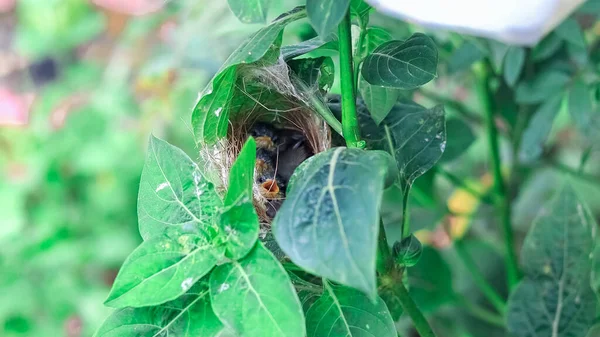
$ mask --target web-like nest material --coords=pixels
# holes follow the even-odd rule
[[[309,95],[319,95],[318,88],[308,92],[299,90],[294,84],[295,79],[284,62],[280,60],[277,64],[265,67],[256,67],[241,69],[236,86],[236,91],[230,113],[227,137],[212,146],[203,146],[200,151],[207,172],[216,172],[223,191],[228,184],[229,172],[242,147],[249,136],[249,131],[256,122],[268,122],[281,129],[289,129],[303,132],[313,154],[324,151],[331,147],[331,138],[330,129],[311,107]],[[272,219],[267,216],[266,212],[268,200],[260,193],[259,186],[255,183],[253,191],[254,204],[261,223],[261,231],[263,235],[269,230]]]

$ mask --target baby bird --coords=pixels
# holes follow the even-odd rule
[[[276,143],[278,141],[278,137],[277,133],[272,126],[261,122],[256,122],[252,127],[250,131],[250,135],[255,138],[256,144],[258,149],[264,149],[270,152],[274,152],[277,148]]]

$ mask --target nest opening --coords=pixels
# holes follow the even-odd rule
[[[294,169],[306,159],[331,147],[331,136],[329,127],[318,115],[312,107],[308,95],[321,95],[316,87],[307,92],[295,87],[293,75],[283,59],[274,65],[265,67],[250,67],[241,69],[236,84],[236,91],[231,103],[227,137],[211,147],[202,147],[201,154],[209,170],[216,173],[224,189],[228,184],[230,168],[237,157],[248,137],[254,137],[257,144],[257,159],[255,167],[255,182],[253,190],[253,200],[261,225],[261,234],[266,234],[277,211],[285,199],[287,184]]]

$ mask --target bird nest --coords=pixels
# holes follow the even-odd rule
[[[301,90],[307,85],[295,85],[300,81],[281,59],[277,64],[265,67],[241,67],[236,86],[236,90],[231,102],[227,137],[213,145],[201,147],[200,153],[208,172],[216,172],[223,191],[228,186],[230,169],[246,141],[255,131],[257,125],[265,126],[283,136],[290,135],[301,136],[308,157],[331,148],[331,134],[328,125],[320,118],[311,105],[310,95],[320,95],[318,87]],[[268,231],[274,215],[268,209],[278,207],[285,197],[285,184],[281,191],[274,191],[269,185],[265,190],[265,181],[260,180],[259,164],[255,169],[255,181],[253,191],[253,202],[260,220],[263,237]],[[275,144],[275,172],[280,166],[292,171],[296,167],[289,167],[291,163],[281,162],[287,158],[280,145]],[[261,150],[261,142],[257,141],[258,155]],[[264,192],[278,192],[276,196]]]

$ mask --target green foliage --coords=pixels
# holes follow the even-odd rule
[[[258,237],[259,227],[259,220],[252,202],[252,193],[254,181],[254,169],[256,158],[256,143],[253,138],[249,138],[240,152],[230,171],[229,182],[229,188],[225,197],[225,207],[220,216],[219,221],[219,225],[222,232],[226,234],[225,243],[226,250],[225,253],[227,257],[235,260],[243,257],[252,249]]]
[[[445,119],[444,109],[441,105],[428,109],[412,102],[403,102],[397,104],[380,124],[377,126],[365,110],[359,110],[359,119],[361,126],[361,132],[369,148],[386,151],[391,154],[397,165],[403,186],[410,186],[416,178],[428,171],[439,159],[445,150],[446,142]]]
[[[201,235],[184,234],[176,238],[166,237],[153,237],[143,242],[127,259],[122,266],[114,283],[113,288],[105,304],[109,306],[118,308],[129,307],[140,307],[156,305],[175,299],[184,293],[201,278],[212,269],[223,254],[223,247],[216,247],[208,238]]]
[[[251,337],[275,336],[286,337],[305,337],[305,324],[301,305],[288,276],[284,269],[274,257],[260,242],[245,258],[218,266],[210,275],[210,295],[213,309],[220,320],[233,329],[239,335]]]
[[[570,77],[562,71],[553,70],[551,71],[543,72],[538,75],[532,80],[519,83],[515,90],[515,98],[517,103],[532,104],[543,102],[551,98],[555,98],[557,94],[559,94],[569,81]]]
[[[192,124],[197,141],[202,144],[211,144],[226,136],[230,110],[235,90],[238,68],[260,61],[266,64],[273,63],[278,59],[283,30],[287,24],[302,18],[307,14],[302,8],[297,8],[282,15],[266,27],[258,31],[251,36],[235,50],[225,62],[218,74],[214,77],[202,93],[201,97],[192,113]]]
[[[394,243],[393,250],[393,256],[397,264],[402,267],[412,267],[417,264],[422,254],[422,244],[415,236],[411,234],[400,241]]]
[[[525,278],[512,293],[508,303],[507,321],[509,330],[513,335],[526,337],[541,336],[584,336],[593,324],[598,301],[593,294],[590,284],[591,258],[594,240],[593,235],[597,227],[587,208],[579,199],[572,187],[567,185],[560,191],[555,199],[546,206],[535,221],[525,240],[522,251],[522,256]]]
[[[504,59],[504,66],[503,70],[504,78],[507,84],[512,88],[516,84],[523,69],[525,61],[526,52],[524,48],[516,47],[512,47],[508,49],[508,50],[506,55]]]
[[[241,22],[246,23],[265,23],[266,21],[267,14],[271,0],[228,0],[228,4],[232,11]]]
[[[539,157],[542,153],[544,144],[551,130],[554,120],[560,109],[562,101],[562,97],[558,96],[550,98],[537,109],[530,121],[523,135],[522,146],[518,157],[524,162],[530,162]]]
[[[434,42],[427,36],[423,34],[417,33],[405,41],[391,41],[384,43],[375,49],[364,61],[362,68],[362,75],[369,84],[402,89],[406,90],[416,88],[430,81],[436,77],[437,71],[438,53]]]
[[[213,183],[204,176],[197,164],[192,161],[183,151],[155,137],[151,137],[148,154],[141,179],[138,200],[138,212],[140,233],[144,239],[160,236],[171,233],[186,233],[199,234],[203,232],[205,226],[213,223],[220,207],[222,207],[222,202],[217,194]]]
[[[186,294],[175,300],[156,307],[126,308],[116,310],[104,323],[100,329],[96,332],[95,337],[123,337],[146,336],[166,336],[171,335],[185,337],[201,336],[212,337],[219,335],[224,329],[223,325],[214,314],[210,305],[208,291],[204,285],[193,286]]]
[[[358,149],[334,148],[310,158],[296,170],[289,183],[287,198],[274,219],[273,232],[282,250],[290,257],[293,262],[310,272],[336,282],[362,290],[372,298],[376,295],[375,268],[377,237],[379,222],[379,207],[389,164],[388,156],[384,153],[373,151],[366,152]]]
[[[334,32],[348,10],[350,4],[350,0],[306,0],[306,10],[310,21],[316,32],[321,36],[326,36]]]
[[[397,333],[389,312],[384,302],[379,298],[374,301],[360,292],[351,288],[326,284],[324,293],[311,307],[306,314],[307,324],[307,337],[323,337],[346,336],[354,337],[367,336],[396,337]]]
[[[447,142],[442,156],[440,159],[441,162],[450,162],[461,156],[465,152],[466,152],[476,139],[475,135],[471,127],[460,118],[451,118],[446,121],[446,138],[452,140]]]

